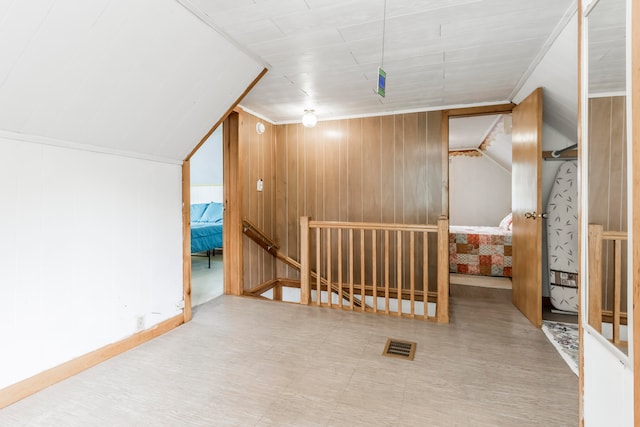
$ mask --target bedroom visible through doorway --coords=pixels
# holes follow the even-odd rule
[[[224,278],[222,253],[223,249],[223,160],[222,125],[220,125],[197,150],[190,159],[191,245],[191,299],[193,307],[207,302],[223,294],[223,288]]]
[[[449,202],[450,224],[450,270],[452,283],[469,284],[491,287],[510,288],[512,271],[511,218],[511,164],[512,160],[511,113],[463,117],[449,117]]]

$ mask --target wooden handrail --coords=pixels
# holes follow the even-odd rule
[[[330,221],[315,221],[309,220],[309,228],[322,228],[345,229],[372,230],[412,231],[425,232],[425,231],[438,232],[438,226],[434,225],[402,224],[386,223],[348,222]]]
[[[602,234],[602,240],[615,240],[626,241],[628,238],[628,233],[624,232],[614,231],[603,231]]]
[[[242,222],[243,228],[243,233],[250,237],[255,242],[266,250],[266,251],[275,255],[279,247],[276,243],[265,234],[261,229],[245,217]]]
[[[279,250],[279,246],[265,234],[265,233],[249,220],[245,218],[243,221],[243,232],[250,238],[270,254],[294,269],[301,271],[301,264],[296,260],[286,255]],[[316,272],[310,271],[310,279],[318,280],[318,276]],[[354,301],[354,305],[357,307],[362,307],[362,303],[357,297]],[[338,293],[338,285],[332,284],[332,291]],[[323,285],[327,286],[327,280],[321,277],[320,280]],[[261,289],[259,288],[255,288],[248,293],[254,294]],[[343,294],[349,299],[349,292],[343,289]],[[271,288],[265,288],[262,292],[263,292]],[[365,303],[364,307],[369,308]]]

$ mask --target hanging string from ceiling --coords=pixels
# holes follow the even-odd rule
[[[382,43],[382,47],[381,64],[378,68],[378,75],[377,94],[384,98],[386,93],[386,73],[383,68],[384,66],[385,41],[386,33],[386,20],[387,0],[384,0],[383,13],[383,20]]]

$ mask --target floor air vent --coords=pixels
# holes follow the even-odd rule
[[[383,352],[383,356],[395,357],[400,358],[407,360],[413,360],[416,348],[416,343],[412,342],[394,339],[388,339]]]

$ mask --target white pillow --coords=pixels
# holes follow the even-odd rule
[[[512,213],[510,213],[504,217],[501,221],[499,225],[500,228],[511,231],[512,227]]]

